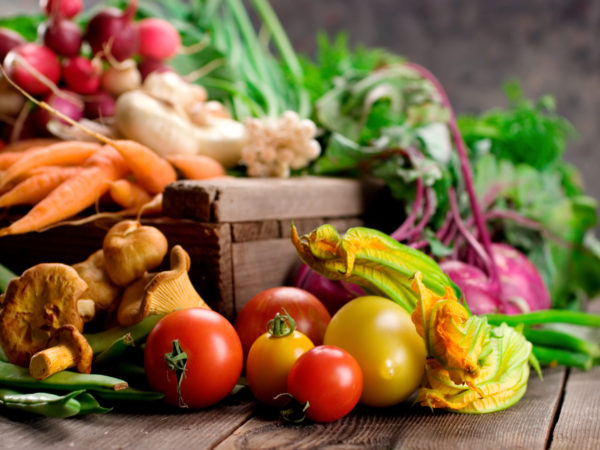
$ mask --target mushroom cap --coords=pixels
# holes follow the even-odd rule
[[[72,266],[78,273],[81,278],[88,284],[88,289],[83,296],[94,301],[96,312],[113,310],[117,305],[117,301],[122,289],[113,282],[105,269],[104,251],[101,249],[92,254],[83,262],[77,263]]]
[[[133,325],[140,321],[143,317],[141,311],[141,307],[146,287],[150,280],[154,277],[155,273],[147,273],[126,287],[122,294],[117,313],[117,321],[120,326],[125,327]]]
[[[93,354],[93,350],[84,336],[74,325],[65,325],[57,330],[49,342],[49,346],[62,345],[69,347],[74,356],[77,369],[80,373],[90,373],[92,364]]]
[[[3,308],[0,314],[0,343],[10,362],[24,367],[28,366],[31,356],[35,353],[48,347],[48,343],[57,328],[72,324],[77,330],[83,330],[83,321],[77,309],[77,301],[88,288],[87,284],[71,266],[58,263],[42,263],[29,268],[18,278],[12,279],[6,290]]]
[[[188,274],[191,263],[188,253],[179,245],[175,245],[172,249],[170,255],[170,270],[161,272],[155,275],[147,285],[142,305],[143,317],[152,314],[165,314],[180,309],[195,307],[203,307],[210,309],[203,299],[197,292],[193,286]]]
[[[167,314],[178,309],[197,307],[210,308],[194,288],[188,274],[190,266],[190,258],[186,251],[179,245],[175,245],[172,249],[170,255],[170,269],[153,275],[149,274],[130,285],[124,293],[117,315],[118,321],[121,326],[131,326],[151,314]]]
[[[168,250],[168,241],[162,232],[153,226],[143,226],[136,220],[123,220],[114,225],[107,233],[103,241],[105,268],[111,280],[119,286],[126,286],[150,270],[160,265]]]

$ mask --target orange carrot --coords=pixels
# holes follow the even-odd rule
[[[108,143],[119,151],[129,166],[136,181],[141,187],[151,194],[156,194],[161,193],[168,184],[176,181],[177,175],[174,169],[168,161],[144,145],[136,141],[130,140],[115,140]]]
[[[126,209],[140,207],[149,202],[152,198],[148,192],[135,183],[131,182],[126,179],[120,179],[111,183],[110,186],[109,193],[112,200],[120,206]]]
[[[220,162],[215,159],[205,155],[172,154],[165,157],[186,179],[199,180],[225,176],[226,172],[224,167]]]
[[[36,147],[42,147],[56,143],[61,142],[58,138],[30,138],[17,141],[13,143],[8,144],[2,148],[1,152],[22,152],[30,149]]]
[[[53,166],[49,167],[44,167],[45,170],[38,170],[30,176],[26,178],[15,186],[9,191],[0,196],[0,208],[16,205],[34,205],[40,201],[45,197],[54,189],[64,181],[74,175],[82,169],[78,167],[68,167]]]
[[[0,229],[0,236],[25,233],[38,230],[74,215],[93,205],[100,196],[109,189],[110,182],[121,178],[127,174],[129,169],[126,163],[119,153],[110,147],[105,146],[90,157],[80,172],[66,180],[32,208],[27,214],[7,227]]]
[[[0,170],[4,170],[7,169],[22,157],[26,153],[22,152],[14,152],[0,152]]]
[[[48,165],[79,165],[83,163],[102,146],[97,143],[74,141],[66,141],[39,148],[34,148],[28,151],[16,162],[9,167],[2,175],[0,182],[0,186],[4,186],[23,173],[37,167]]]

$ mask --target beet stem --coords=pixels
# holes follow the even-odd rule
[[[469,198],[472,212],[479,234],[483,248],[489,259],[488,275],[490,278],[490,289],[497,291],[501,290],[499,277],[497,268],[493,258],[490,236],[486,228],[484,219],[475,193],[473,179],[466,148],[458,127],[455,114],[444,89],[440,82],[433,74],[423,67],[414,63],[408,62],[407,65],[433,84],[441,99],[443,106],[448,109],[450,116],[449,123],[448,123],[459,158],[465,185]]]
[[[421,178],[416,179],[416,194],[412,209],[409,215],[405,220],[390,236],[397,241],[401,241],[406,238],[407,234],[413,226],[416,219],[418,213],[421,211],[422,207],[424,188],[423,182]]]

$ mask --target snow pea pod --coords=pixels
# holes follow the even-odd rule
[[[9,386],[31,388],[36,389],[61,390],[84,389],[88,389],[92,390],[101,388],[110,389],[117,391],[128,387],[128,383],[123,380],[105,375],[93,374],[85,374],[68,371],[61,371],[43,380],[38,380],[30,376],[27,369],[10,363],[0,361],[0,384]]]
[[[65,395],[57,395],[43,392],[27,393],[24,394],[7,388],[0,388],[0,405],[6,408],[44,416],[61,418],[70,417],[79,414],[81,410],[81,403],[75,398],[85,392],[82,390],[73,391]]]

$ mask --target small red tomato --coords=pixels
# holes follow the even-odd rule
[[[283,308],[296,321],[296,329],[304,334],[316,345],[322,344],[324,335],[331,318],[330,314],[320,300],[310,293],[302,289],[293,287],[274,287],[263,291],[253,297],[238,314],[235,321],[235,327],[242,342],[245,357],[256,339],[264,333],[268,322]]]
[[[144,355],[144,364],[147,378],[154,391],[165,393],[165,400],[172,405],[193,408],[201,408],[215,404],[224,398],[231,392],[241,375],[243,360],[241,343],[232,325],[226,318],[214,311],[202,308],[189,308],[172,312],[161,319],[148,335]]]
[[[299,403],[309,403],[306,413],[306,417],[315,422],[327,423],[337,420],[348,414],[357,404],[361,396],[363,384],[363,375],[359,365],[352,355],[340,348],[329,345],[322,345],[313,348],[299,357],[290,370],[287,382],[287,392],[293,396]]]

